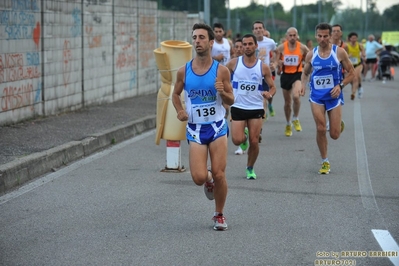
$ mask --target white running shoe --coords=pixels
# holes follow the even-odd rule
[[[358,97],[360,100],[363,96],[364,91],[363,87],[359,87],[358,90]]]
[[[237,155],[241,155],[245,153],[245,150],[244,152],[240,146],[238,146],[237,150],[234,152],[236,156]]]
[[[212,219],[214,222],[213,230],[223,231],[227,230],[228,227],[226,222],[225,216],[224,218],[223,214],[219,214],[219,215],[213,217]]]

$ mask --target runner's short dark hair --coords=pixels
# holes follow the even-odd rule
[[[207,31],[208,32],[209,40],[214,40],[215,36],[214,37],[214,33],[212,29],[209,25],[202,23],[198,23],[194,24],[194,25],[192,29],[192,32],[197,29],[203,29]]]

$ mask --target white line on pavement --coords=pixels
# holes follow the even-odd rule
[[[100,152],[94,154],[76,162],[72,163],[72,164],[53,173],[48,174],[40,178],[34,180],[34,181],[22,186],[19,188],[0,197],[0,205],[1,205],[30,191],[36,188],[54,180],[66,174],[71,171],[75,170],[84,165],[103,157],[120,149],[126,146],[139,141],[155,133],[155,129],[144,133],[135,137],[122,142],[104,150]]]
[[[378,207],[375,198],[371,183],[369,172],[367,156],[364,137],[362,122],[361,111],[361,107],[359,101],[355,101],[354,106],[354,113],[355,135],[356,154],[357,160],[357,170],[358,180],[360,192],[361,197],[364,208],[371,210],[377,210],[378,212]]]
[[[380,246],[383,251],[394,251],[399,252],[399,246],[389,232],[390,231],[384,230],[379,230],[373,229],[372,231],[376,239]],[[395,266],[399,266],[399,256],[390,256],[392,257],[388,257]]]
[[[381,219],[383,224],[382,226],[386,228],[384,220],[379,210],[372,187],[369,172],[368,163],[363,130],[361,112],[361,106],[359,101],[355,101],[354,106],[354,113],[355,135],[356,154],[357,160],[357,169],[359,188],[362,201],[364,208],[370,210],[375,210],[378,214]],[[399,248],[398,245],[388,230],[371,229],[372,233],[383,251],[394,251],[399,252]],[[399,257],[397,256],[395,257],[388,257],[395,266],[399,266]]]

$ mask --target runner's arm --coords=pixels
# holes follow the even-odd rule
[[[309,82],[309,80],[312,68],[310,61],[313,55],[313,51],[311,51],[306,55],[305,60],[305,65],[304,65],[301,77],[301,82],[302,84],[300,94],[302,96],[304,96],[306,91],[306,86]]]
[[[188,120],[188,115],[186,111],[183,107],[181,99],[181,94],[184,88],[185,69],[186,68],[182,67],[177,71],[176,81],[174,86],[174,90],[172,94],[172,101],[177,113],[177,117],[180,121],[184,121]]]
[[[264,91],[262,94],[263,97],[267,99],[271,99],[276,92],[276,88],[272,77],[271,71],[268,65],[262,63],[262,74],[263,72],[265,82],[267,83],[269,87],[269,91]]]
[[[231,105],[234,103],[234,96],[230,80],[230,73],[227,67],[224,66],[219,64],[217,75],[215,82],[215,87],[220,95],[222,99],[224,104]]]
[[[234,46],[231,40],[229,38],[228,40],[230,47],[230,58],[234,57],[234,53],[235,55],[234,50]]]
[[[351,62],[347,53],[344,49],[340,48],[338,48],[338,57],[343,67],[347,73],[346,72],[345,77],[341,82],[344,86],[352,82],[354,77],[355,77],[354,68]]]
[[[280,65],[280,62],[279,61],[282,53],[282,49],[283,47],[284,46],[280,45],[272,52],[274,52],[273,61],[274,66],[275,70],[279,70],[278,69]]]

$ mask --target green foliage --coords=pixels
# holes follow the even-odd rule
[[[396,27],[396,31],[399,27],[399,15],[398,17],[399,11],[399,4],[397,4],[385,10],[382,16],[384,19],[384,28],[392,29],[393,31]]]
[[[334,24],[338,23],[344,26],[344,38],[351,31],[356,31],[361,39],[371,33],[378,36],[384,31],[397,31],[399,23],[399,3],[385,10],[382,15],[376,4],[377,0],[370,0],[369,5],[369,12],[367,13],[355,8],[340,10],[342,4],[342,0],[322,0],[314,4],[296,6],[296,25],[293,25],[295,11],[294,7],[286,13],[284,8],[280,2],[275,2],[267,7],[258,3],[259,1],[251,1],[248,7],[232,9],[230,13],[232,20],[239,18],[239,27],[232,27],[233,32],[233,36],[238,32],[243,34],[252,32],[252,23],[256,20],[261,20],[265,23],[267,28],[271,33],[273,39],[278,40],[284,36],[287,27],[296,26],[302,41],[309,39],[314,39],[314,27],[320,22],[329,22]],[[204,0],[191,1],[171,0],[158,0],[158,5],[162,5],[162,9],[186,11],[190,13],[197,13],[203,10]],[[226,4],[226,0],[210,0],[210,12],[211,22],[216,19],[225,25],[227,15]]]

